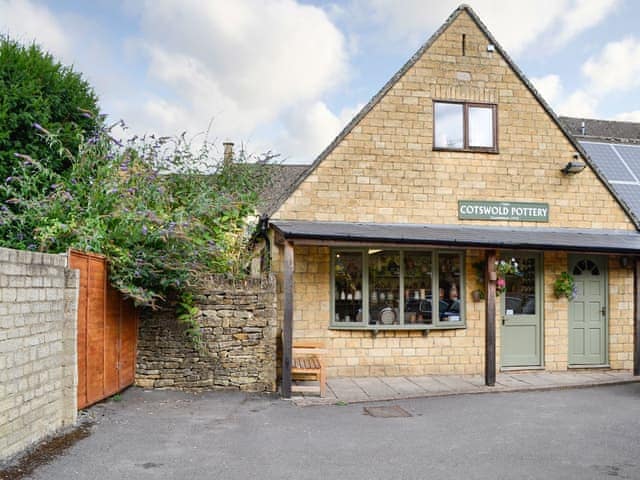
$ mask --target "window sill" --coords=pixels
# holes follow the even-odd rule
[[[498,148],[464,148],[460,149],[456,148],[434,147],[433,146],[432,151],[445,152],[449,152],[472,153],[482,153],[495,154],[499,154]]]
[[[413,324],[407,325],[366,325],[362,324],[346,325],[339,325],[333,324],[329,326],[329,330],[349,330],[370,331],[374,332],[381,331],[417,331],[440,330],[465,329],[467,325],[463,322],[456,322],[449,325],[417,325]]]

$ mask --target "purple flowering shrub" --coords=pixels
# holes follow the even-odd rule
[[[22,164],[12,177],[0,180],[0,192],[7,200],[0,208],[0,246],[56,253],[72,248],[106,255],[109,261],[111,283],[140,305],[153,306],[161,299],[180,297],[197,291],[201,280],[213,273],[242,274],[249,258],[250,220],[254,214],[259,192],[267,178],[263,162],[250,163],[244,157],[230,163],[218,161],[207,142],[195,155],[185,138],[135,138],[123,145],[111,137],[110,130],[106,128],[82,143],[77,154],[65,151],[71,166],[65,173],[57,173],[28,155],[21,155]],[[47,137],[50,148],[64,150],[53,134]]]

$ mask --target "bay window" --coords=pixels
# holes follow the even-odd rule
[[[331,325],[336,328],[399,329],[457,328],[464,327],[463,283],[463,253],[448,251],[385,249],[380,248],[352,249],[332,250],[332,298]]]

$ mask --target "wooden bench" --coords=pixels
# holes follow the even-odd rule
[[[292,392],[301,393],[319,393],[320,397],[324,397],[326,390],[326,371],[324,361],[322,357],[327,352],[323,344],[316,342],[297,341],[293,343],[292,352],[292,380],[314,380],[318,381],[318,386],[300,385],[292,385]]]

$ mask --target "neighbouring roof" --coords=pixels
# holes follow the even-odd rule
[[[552,229],[501,227],[454,225],[377,224],[373,223],[300,221],[272,220],[271,225],[286,239],[292,240],[301,239],[322,241],[378,243],[407,244],[425,244],[433,246],[524,249],[581,251],[632,254],[640,250],[640,233],[634,231],[626,232],[607,230]]]
[[[612,190],[621,202],[625,204],[631,215],[635,218],[637,224],[640,217],[640,123],[577,118],[560,117],[560,121],[574,134],[588,155],[591,163],[600,171]]]
[[[283,196],[285,196],[295,182],[309,167],[309,165],[280,164],[263,165],[267,172],[268,179],[260,195],[260,199],[258,205],[258,209],[262,214],[270,215],[277,207],[280,203]]]
[[[381,100],[403,76],[421,57],[462,12],[466,11],[478,27],[495,47],[496,51],[502,56],[519,79],[523,83],[576,150],[589,163],[587,156],[581,145],[565,126],[558,118],[555,113],[520,69],[506,52],[470,6],[463,4],[455,9],[449,17],[441,26],[389,80],[356,115],[337,136],[320,154],[314,161],[289,187],[279,198],[272,210],[265,213],[270,217],[297,188],[358,124]],[[596,166],[590,165],[605,186],[617,200],[618,197]],[[624,202],[619,201],[620,204],[634,222],[636,228],[640,229],[640,220],[631,213]]]
[[[640,144],[640,123],[632,122],[566,117],[559,117],[560,121],[571,134],[580,140],[589,140],[601,142],[605,142],[627,144]]]

